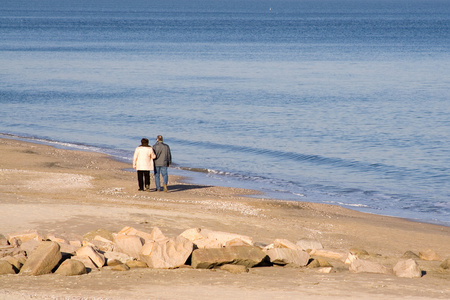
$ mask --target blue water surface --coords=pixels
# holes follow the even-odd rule
[[[161,133],[173,151],[174,167],[171,171],[190,177],[191,182],[251,188],[264,192],[264,197],[336,204],[362,211],[450,225],[450,5],[444,0],[317,0],[170,1],[71,0],[12,1],[3,0],[0,5],[0,131],[6,136],[107,153],[121,160],[130,161],[133,151],[143,136],[153,139]],[[204,172],[188,172],[189,168]]]

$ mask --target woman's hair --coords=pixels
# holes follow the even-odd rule
[[[142,138],[141,141],[141,145],[144,146],[148,146],[149,144],[149,140],[146,138]]]

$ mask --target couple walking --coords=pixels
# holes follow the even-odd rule
[[[168,172],[167,168],[170,166],[172,161],[170,147],[163,142],[163,137],[159,134],[156,139],[156,143],[153,147],[149,146],[149,141],[146,137],[141,140],[141,145],[136,148],[133,158],[133,168],[137,170],[139,191],[150,190],[150,171],[154,170],[155,183],[156,187],[156,191],[161,191],[160,177],[162,174],[163,180],[163,187],[165,192],[167,192],[168,176]]]

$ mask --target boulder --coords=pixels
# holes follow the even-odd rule
[[[324,257],[332,259],[336,259],[344,261],[346,257],[346,254],[337,252],[320,249],[314,249],[309,252],[309,253],[311,256],[315,256]]]
[[[354,259],[349,268],[349,272],[350,271],[354,273],[373,273],[388,274],[392,274],[392,270],[378,263],[366,260],[364,260],[356,258],[357,259]]]
[[[245,273],[249,272],[249,270],[247,266],[242,265],[224,264],[226,265],[219,266],[218,269],[222,270],[235,274],[241,273]]]
[[[403,260],[398,262],[394,267],[393,270],[394,274],[398,277],[413,278],[419,278],[422,276],[422,272],[416,261],[412,259],[406,259],[408,260]]]
[[[323,245],[318,241],[313,239],[308,239],[304,238],[296,242],[296,245],[300,247],[301,249],[307,251],[305,250],[319,249],[323,249]]]
[[[83,236],[83,239],[89,241],[93,240],[96,236],[100,236],[108,240],[113,241],[114,241],[114,237],[112,233],[105,229],[101,228],[87,233]]]
[[[435,251],[431,249],[426,249],[428,250],[420,251],[419,254],[420,259],[428,261],[441,261],[442,259]]]
[[[0,234],[0,247],[3,246],[8,246],[9,244],[8,240],[4,235]]]
[[[130,267],[128,265],[124,264],[119,264],[117,265],[116,265],[112,267],[111,266],[111,270],[116,271],[126,271],[130,270]]]
[[[90,258],[89,256],[85,255],[81,256],[77,255],[78,256],[73,256],[69,259],[74,260],[81,262],[85,267],[87,272],[89,272],[93,270],[97,270],[97,266],[94,263]]]
[[[323,273],[327,274],[332,272],[333,270],[333,268],[331,267],[324,267],[317,270],[318,273]]]
[[[141,250],[145,242],[143,238],[136,235],[117,234],[115,237],[115,242],[117,246],[119,252],[125,253],[131,257],[136,258],[138,258]]]
[[[419,259],[419,256],[413,252],[411,251],[407,251],[403,254],[402,258],[411,259]]]
[[[267,255],[259,248],[254,246],[235,246],[237,247],[219,248],[199,249],[193,250],[191,261],[192,267],[208,269],[217,267],[226,264],[232,264],[243,265],[249,268],[259,264],[264,261]]]
[[[21,250],[25,251],[27,256],[29,257],[38,247],[41,243],[41,242],[34,239],[32,239],[21,243],[20,248]]]
[[[440,268],[445,269],[443,270],[447,270],[450,269],[450,260],[448,257],[447,259],[443,261],[440,265]]]
[[[194,244],[192,242],[181,236],[179,236],[176,238],[169,239],[164,242],[156,242],[146,243],[142,248],[139,256],[141,261],[145,262],[150,268],[167,269],[176,268],[184,265],[191,254],[192,253]]]
[[[99,253],[97,250],[90,246],[84,246],[76,250],[76,256],[87,256],[90,258],[97,268],[102,268],[105,264],[106,260],[103,254]]]
[[[313,259],[307,266],[309,268],[325,268],[334,267],[328,261],[322,258],[315,258],[317,259]]]
[[[304,250],[303,248],[286,239],[275,239],[273,243],[273,248],[286,248],[296,250]]]
[[[369,256],[369,254],[365,249],[359,248],[352,248],[348,250],[350,251],[349,252],[359,257],[364,256]]]
[[[128,260],[126,263],[127,266],[132,269],[135,268],[147,268],[148,266],[145,262],[138,260]]]
[[[206,248],[219,248],[229,246],[253,245],[252,238],[248,237],[248,236],[225,232],[208,230],[208,229],[192,228],[187,230],[179,235],[193,242],[197,247],[201,249]]]
[[[62,257],[59,244],[55,242],[49,241],[42,241],[35,251],[34,250],[20,270],[20,274],[27,275],[39,275],[51,273],[51,272],[57,265],[60,261]]]
[[[13,265],[8,262],[9,261],[4,260],[0,260],[0,275],[15,274],[16,274],[16,272]]]
[[[19,258],[11,256],[7,256],[0,259],[0,261],[3,260],[4,260],[10,263],[14,268],[16,273],[19,272],[25,261],[21,260],[19,260]]]
[[[145,242],[153,242],[151,241],[163,242],[167,240],[168,239],[157,226],[153,228],[151,233],[149,233],[142,231],[136,229],[132,227],[127,226],[122,229],[122,230],[117,233],[121,234],[133,236],[138,236],[144,239]]]
[[[68,259],[63,262],[58,268],[55,272],[55,274],[58,274],[66,276],[70,276],[86,274],[87,272],[85,265],[80,261],[78,260],[72,259]]]
[[[103,253],[103,254],[107,260],[109,266],[109,261],[112,260],[117,260],[121,262],[121,263],[125,263],[130,260],[134,260],[132,259],[134,258],[124,253],[118,252],[107,251]]]
[[[44,239],[43,238],[36,230],[28,230],[26,231],[18,232],[11,234],[8,235],[8,240],[11,245],[13,245],[14,242],[11,240],[16,239],[20,241],[19,244],[30,240],[35,240],[39,242],[40,242]]]
[[[308,264],[310,257],[306,251],[302,250],[297,250],[286,248],[274,248],[264,251],[269,257],[271,262],[274,264],[283,265],[287,265],[287,264],[298,267],[306,266]]]

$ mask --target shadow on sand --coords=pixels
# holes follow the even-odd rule
[[[167,186],[168,190],[168,192],[177,192],[189,190],[195,189],[199,189],[211,187],[212,186],[202,185],[185,185],[179,184],[177,185],[169,185]]]

